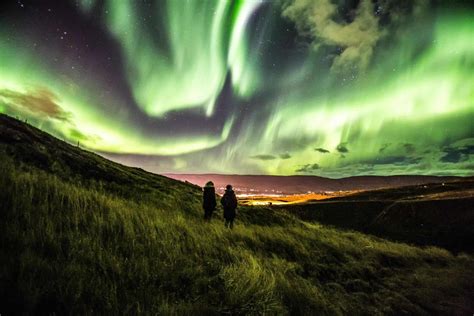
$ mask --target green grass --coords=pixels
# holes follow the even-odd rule
[[[232,231],[225,229],[219,217],[208,224],[202,221],[198,193],[183,201],[182,192],[150,192],[131,200],[129,194],[111,193],[105,184],[95,181],[77,183],[64,180],[33,167],[16,166],[10,158],[2,155],[0,164],[1,236],[1,311],[76,313],[105,313],[214,314],[221,313],[244,314],[398,314],[403,313],[422,314],[468,312],[473,309],[474,260],[466,255],[454,256],[445,250],[434,248],[423,249],[390,242],[354,232],[345,232],[301,221],[291,216],[264,209],[242,208],[237,227]]]
[[[356,232],[344,231],[299,219],[283,209],[240,207],[235,230],[224,229],[221,209],[211,223],[203,222],[200,189],[195,186],[117,164],[74,146],[69,145],[39,130],[0,114],[0,314],[38,313],[43,314],[134,314],[139,313],[162,314],[270,314],[291,315],[385,314],[471,314],[474,309],[474,258],[465,254],[454,255],[439,248],[421,248],[393,242]]]

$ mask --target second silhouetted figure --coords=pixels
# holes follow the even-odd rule
[[[231,228],[232,230],[234,221],[236,215],[236,211],[237,205],[238,205],[236,196],[233,190],[231,185],[227,185],[226,188],[225,192],[222,198],[221,199],[221,203],[223,207],[224,210],[225,226]]]

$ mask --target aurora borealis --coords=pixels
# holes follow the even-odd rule
[[[156,172],[251,174],[308,174],[332,177],[363,175],[425,174],[434,175],[474,175],[474,5],[471,1],[319,0],[189,0],[143,1],[84,0],[80,1],[12,1],[0,5],[0,111],[23,119],[56,136],[120,162]]]

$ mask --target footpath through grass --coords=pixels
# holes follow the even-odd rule
[[[232,231],[224,229],[219,215],[210,223],[202,222],[198,190],[179,188],[174,191],[145,190],[139,195],[132,195],[124,188],[115,192],[107,185],[98,181],[65,180],[33,167],[17,166],[7,156],[0,156],[0,312],[71,313],[78,314],[103,313],[216,314],[221,313],[244,314],[402,314],[433,314],[472,313],[474,306],[474,261],[469,255],[454,255],[437,248],[423,249],[390,242],[353,232],[344,232],[319,225],[306,223],[289,215],[266,209],[246,207],[241,209],[236,228]]]

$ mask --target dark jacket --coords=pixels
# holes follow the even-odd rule
[[[208,210],[214,210],[217,204],[216,201],[215,192],[215,188],[213,187],[204,187],[203,194],[203,209]]]
[[[233,190],[228,191],[227,189],[221,199],[221,203],[224,209],[224,218],[229,219],[234,219],[236,215],[235,211],[238,205],[236,196]]]

